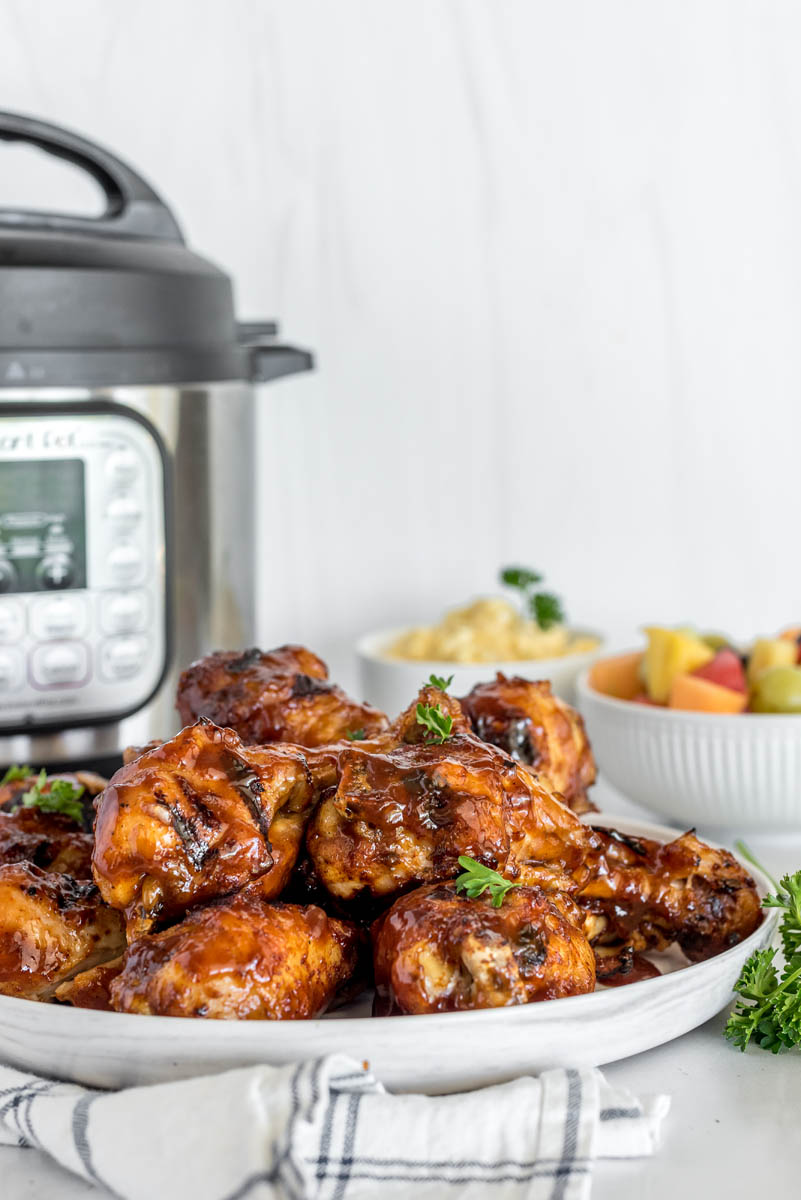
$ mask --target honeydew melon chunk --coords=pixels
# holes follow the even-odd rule
[[[747,670],[747,677],[749,686],[753,687],[761,674],[767,670],[776,667],[794,666],[796,664],[797,646],[795,642],[786,638],[758,638],[754,644],[749,656]]]

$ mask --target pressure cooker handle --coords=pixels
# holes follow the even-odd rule
[[[106,197],[106,211],[98,218],[0,208],[0,228],[29,229],[70,232],[118,237],[136,237],[183,242],[183,237],[175,218],[156,192],[132,169],[107,150],[61,127],[16,113],[0,111],[0,140],[26,142],[82,168],[98,182]]]

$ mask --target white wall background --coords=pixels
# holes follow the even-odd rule
[[[321,650],[348,683],[350,644],[366,628],[429,616],[472,593],[492,589],[496,567],[511,558],[545,568],[576,619],[623,633],[644,620],[695,621],[744,635],[799,618],[801,608],[801,7],[789,0],[588,1],[516,0],[109,0],[0,0],[0,105],[62,122],[108,144],[140,167],[175,207],[193,244],[234,273],[242,317],[278,316],[288,337],[317,351],[318,372],[262,390],[258,504],[262,517],[261,638],[269,643],[298,638]],[[4,167],[0,151],[0,201],[38,187],[38,166]]]

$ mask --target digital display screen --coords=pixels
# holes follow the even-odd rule
[[[8,594],[86,587],[85,466],[83,460],[0,461],[0,592]]]

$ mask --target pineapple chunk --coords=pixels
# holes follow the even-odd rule
[[[650,699],[663,705],[668,702],[673,681],[678,675],[689,674],[714,658],[714,650],[694,633],[683,629],[673,630],[661,627],[646,627],[645,632],[649,638],[643,665],[644,682]]]
[[[760,638],[756,640],[749,655],[747,669],[747,678],[749,686],[753,686],[760,675],[768,669],[779,666],[796,666],[797,644],[793,641],[783,637],[776,638]]]

